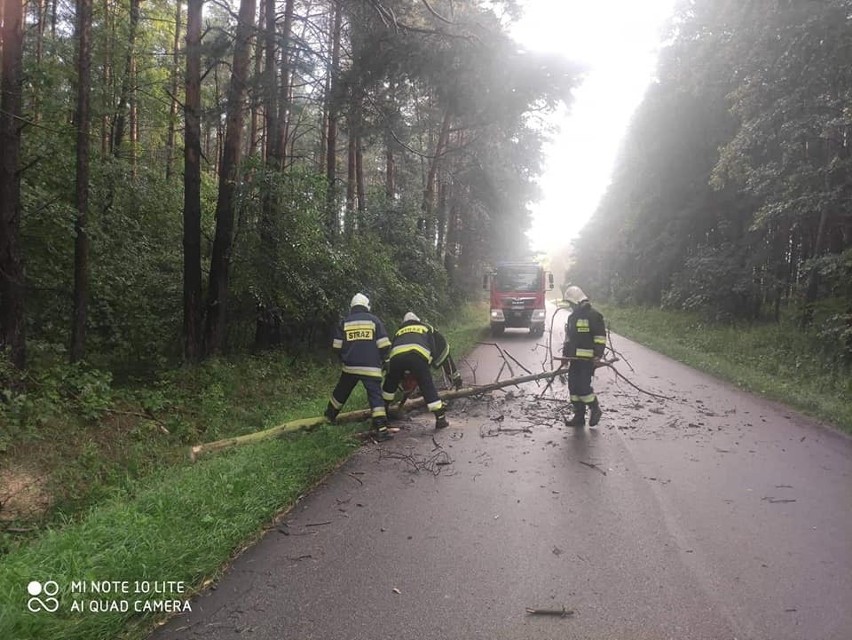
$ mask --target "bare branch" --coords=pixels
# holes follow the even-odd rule
[[[441,15],[429,4],[428,0],[421,0],[431,14],[443,22],[452,25],[456,23],[446,18]]]

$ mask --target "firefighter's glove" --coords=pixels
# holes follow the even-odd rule
[[[566,342],[563,343],[562,350],[562,357],[569,357],[570,351],[570,343],[566,341]]]
[[[452,383],[453,387],[457,390],[462,388],[463,383],[461,375],[459,372],[455,372],[452,377]]]

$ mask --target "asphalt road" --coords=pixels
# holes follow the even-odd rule
[[[545,383],[495,392],[489,401],[457,400],[450,409],[451,428],[435,433],[430,415],[413,414],[390,443],[366,445],[239,558],[217,586],[192,601],[193,612],[174,619],[152,636],[152,640],[204,639],[307,640],[557,639],[564,640],[850,640],[852,625],[852,441],[777,404],[763,401],[615,335],[612,341],[635,371],[620,363],[618,368],[640,387],[672,399],[662,401],[642,394],[603,370],[594,381],[605,412],[598,428],[565,427],[567,388],[557,381],[543,398]],[[546,350],[524,332],[508,332],[498,343],[532,371],[541,371]],[[462,370],[468,381],[486,382],[494,380],[502,364],[497,348],[483,344]],[[526,613],[528,609],[574,612],[564,616]]]

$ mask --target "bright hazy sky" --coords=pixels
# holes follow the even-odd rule
[[[516,40],[529,49],[561,52],[571,59],[583,63],[588,69],[585,81],[575,91],[575,99],[569,110],[558,114],[559,130],[548,148],[545,170],[539,182],[543,193],[542,200],[532,205],[533,225],[529,235],[534,249],[549,252],[568,244],[594,212],[608,184],[622,137],[654,73],[662,26],[671,13],[675,0],[525,0],[525,16],[512,32]]]

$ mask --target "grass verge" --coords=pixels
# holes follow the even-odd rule
[[[339,371],[334,363],[307,359],[285,361],[280,355],[269,354],[233,362],[219,361],[191,371],[175,372],[154,387],[117,395],[98,421],[87,421],[81,416],[67,416],[62,420],[46,420],[40,429],[19,431],[0,458],[3,463],[32,464],[33,457],[41,470],[79,486],[78,499],[61,501],[38,534],[25,542],[7,543],[0,567],[0,638],[76,640],[142,639],[163,614],[144,611],[146,601],[185,600],[222,569],[238,550],[274,517],[344,460],[358,446],[350,435],[364,425],[328,426],[206,457],[194,465],[187,463],[187,445],[262,429],[294,418],[320,415]],[[485,333],[487,316],[480,305],[472,305],[441,326],[456,356],[466,353]],[[116,582],[131,592],[98,596],[73,592],[73,582]],[[48,606],[55,596],[59,609],[51,613],[41,610],[27,590],[32,581],[57,583],[60,592],[37,594]],[[135,594],[137,583],[184,582],[186,593]],[[367,406],[361,389],[347,402],[347,409]],[[117,603],[118,610],[92,612],[91,602]],[[89,452],[83,464],[78,463],[79,445]],[[43,454],[45,441],[52,442],[51,454]],[[116,415],[128,419],[117,424]]]
[[[93,508],[79,521],[48,532],[33,543],[5,557],[0,575],[0,637],[20,640],[40,638],[63,639],[105,639],[117,637],[143,637],[147,627],[145,618],[136,613],[137,601],[183,599],[189,596],[172,594],[154,596],[134,593],[136,582],[182,581],[190,591],[218,569],[245,540],[255,534],[269,519],[337,465],[352,449],[349,429],[325,426],[314,433],[296,435],[284,440],[269,441],[210,458],[192,466],[175,467],[153,474],[135,485],[132,490]],[[27,586],[32,580],[57,582],[59,607],[55,613],[29,612]],[[71,593],[73,581],[115,581],[129,585],[130,593],[97,596]],[[92,612],[91,601],[127,602],[127,611]]]
[[[848,433],[852,433],[852,374],[847,366],[829,363],[821,352],[819,338],[803,333],[787,323],[759,325],[722,326],[705,324],[695,315],[645,308],[625,308],[601,305],[610,329],[615,332],[689,365],[728,381],[744,389],[784,403],[807,414],[832,424]]]

